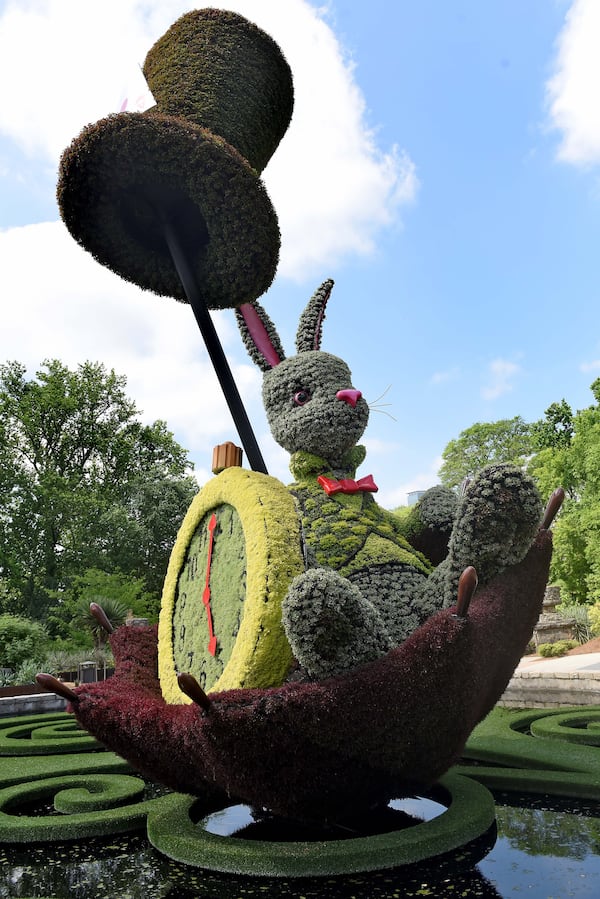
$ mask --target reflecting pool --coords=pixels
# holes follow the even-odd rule
[[[200,896],[218,899],[245,899],[249,897],[289,897],[295,899],[414,897],[504,897],[521,895],[541,899],[576,897],[595,899],[600,895],[600,804],[567,800],[548,802],[534,796],[497,794],[497,833],[493,830],[460,851],[429,862],[394,870],[334,878],[260,879],[217,874],[173,862],[151,847],[144,833],[71,843],[0,847],[0,897],[51,897],[57,899],[189,899]],[[243,828],[249,822],[248,811],[242,810],[238,821]],[[228,833],[226,820],[221,818],[220,833]],[[417,802],[414,813],[422,814]]]
[[[0,899],[164,899],[278,897],[294,899],[382,899],[386,897],[530,897],[534,899],[597,898],[600,894],[600,750],[598,746],[600,710],[587,710],[584,721],[579,710],[576,717],[560,712],[493,713],[471,738],[457,775],[485,783],[494,796],[496,824],[462,847],[429,860],[371,873],[299,878],[254,877],[217,873],[171,860],[152,846],[146,834],[146,811],[172,795],[147,784],[138,795],[112,797],[115,819],[129,806],[140,811],[140,821],[132,817],[128,832],[69,839],[50,837],[28,839],[26,827],[41,822],[62,824],[70,816],[54,806],[52,780],[59,781],[64,801],[73,802],[72,816],[83,822],[97,814],[80,810],[92,800],[106,809],[106,781],[131,781],[123,761],[91,744],[86,746],[81,733],[56,716],[0,723]],[[290,825],[252,812],[245,806],[233,806],[225,810],[208,810],[197,826],[230,841],[323,841],[323,832],[299,831]],[[434,821],[448,809],[432,795],[393,802],[372,833],[411,829]],[[65,773],[86,780],[86,791],[65,782]],[[18,844],[13,839],[22,827],[25,835]],[[353,834],[339,833],[335,839],[352,839]],[[76,752],[68,750],[68,741],[76,741]],[[545,732],[544,740],[534,739],[540,729]]]

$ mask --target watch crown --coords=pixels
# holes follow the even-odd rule
[[[213,450],[212,465],[212,470],[215,475],[227,468],[242,466],[242,449],[229,441],[228,442],[215,446]]]

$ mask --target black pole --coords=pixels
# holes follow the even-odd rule
[[[250,466],[253,470],[268,474],[267,469],[258,445],[251,425],[208,309],[199,289],[197,281],[174,226],[165,216],[163,220],[164,236],[184,290],[195,317],[236,427]]]

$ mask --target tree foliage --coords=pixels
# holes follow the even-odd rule
[[[145,617],[154,622],[158,619],[159,607],[158,596],[146,590],[143,578],[136,578],[118,571],[108,572],[97,569],[89,569],[72,577],[69,585],[60,595],[60,602],[49,616],[48,623],[54,633],[75,643],[89,641],[80,639],[92,635],[94,647],[100,649],[104,647],[107,636],[90,612],[90,605],[93,601],[101,606],[114,628],[123,623],[129,610],[137,617]]]
[[[600,405],[600,378],[590,386],[596,403],[574,414],[564,400],[559,404],[553,404],[546,412],[546,419],[536,425],[537,433],[546,435],[543,447],[532,461],[531,470],[544,494],[549,494],[551,484],[564,486],[567,497],[560,516],[554,527],[554,550],[551,573],[554,580],[561,585],[565,600],[594,603],[600,600]]]
[[[560,402],[551,404],[545,412],[545,418],[531,425],[531,435],[534,447],[538,449],[550,448],[555,449],[566,448],[570,446],[574,433],[574,419],[572,409],[563,398]]]
[[[508,463],[521,466],[532,451],[530,427],[520,416],[489,423],[477,423],[462,431],[458,438],[449,442],[442,453],[443,463],[438,473],[442,484],[450,488],[458,487],[464,479],[472,477],[484,466],[491,463]]]
[[[450,442],[444,451],[440,478],[449,486],[454,486],[478,469],[491,462],[509,462],[526,466],[536,481],[544,499],[548,499],[557,486],[565,488],[566,499],[554,527],[554,547],[550,579],[561,586],[564,601],[579,603],[600,601],[600,406],[600,378],[591,387],[596,403],[575,413],[564,399],[549,406],[543,419],[528,426],[520,417],[509,420],[474,425],[461,433],[458,439]]]
[[[0,618],[0,667],[4,667],[16,669],[25,661],[31,659],[42,660],[48,640],[48,635],[42,624],[22,617],[10,614],[2,614]]]
[[[550,579],[562,587],[563,602],[592,603],[600,601],[600,378],[590,386],[596,402],[585,409],[574,412],[565,399],[551,404],[540,421],[527,425],[520,417],[489,423],[478,423],[462,432],[456,440],[450,441],[443,453],[443,464],[439,473],[443,483],[452,488],[484,465],[494,462],[508,462],[525,466],[536,481],[543,498],[547,500],[559,485],[565,489],[566,499],[554,525],[553,550]]]
[[[79,574],[91,568],[142,579],[146,590],[159,595],[171,545],[182,517],[196,489],[185,451],[178,445],[162,420],[146,426],[140,421],[134,404],[125,394],[126,379],[96,363],[86,362],[73,371],[57,360],[50,360],[29,380],[24,366],[15,361],[0,367],[0,575],[4,593],[13,597],[13,610],[44,621]]]

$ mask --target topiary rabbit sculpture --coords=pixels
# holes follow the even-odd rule
[[[532,480],[519,469],[508,465],[490,465],[470,482],[460,502],[452,491],[437,486],[424,495],[406,523],[376,504],[372,494],[378,490],[371,476],[355,480],[356,470],[367,454],[358,444],[367,424],[370,406],[352,384],[351,373],[345,361],[320,349],[323,319],[334,281],[328,280],[314,294],[300,319],[296,342],[297,355],[286,358],[276,329],[263,308],[256,302],[243,305],[236,312],[246,350],[263,372],[263,402],[274,439],[291,454],[290,466],[294,481],[289,487],[296,500],[303,535],[306,570],[294,579],[283,602],[283,623],[300,671],[295,676],[319,679],[344,672],[381,656],[402,643],[429,615],[456,602],[459,578],[467,566],[475,566],[480,584],[487,584],[504,569],[521,561],[534,541],[542,516],[542,503]]]

